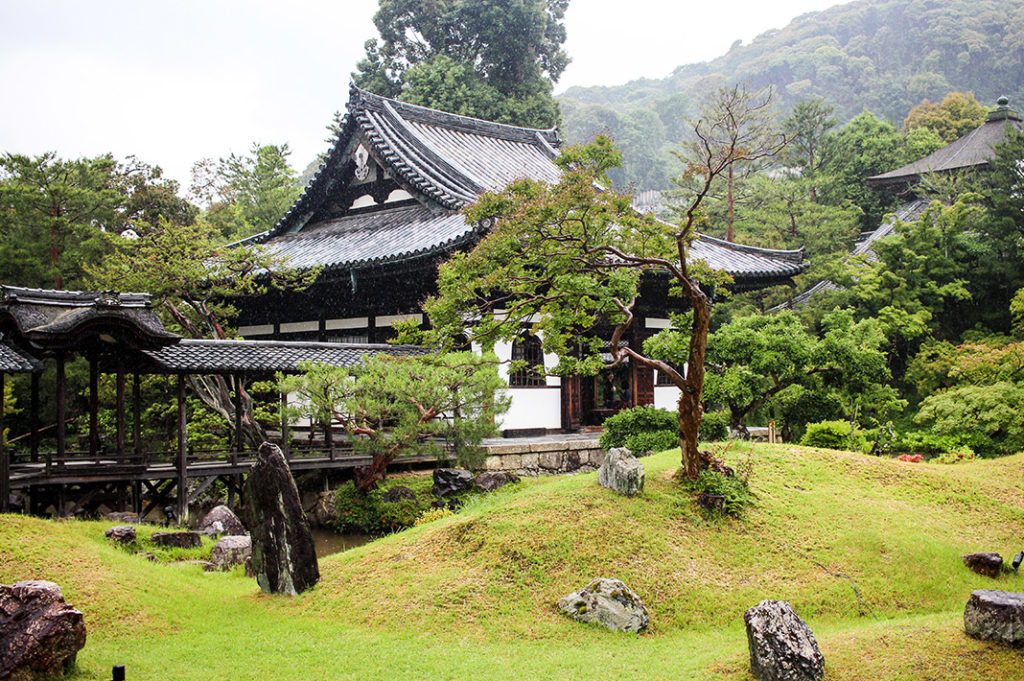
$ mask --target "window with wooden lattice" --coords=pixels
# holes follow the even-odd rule
[[[544,362],[542,346],[539,338],[534,335],[525,334],[514,341],[512,347],[512,360],[525,362],[526,366],[510,373],[509,378],[509,386],[516,387],[543,386],[547,383],[544,372]]]

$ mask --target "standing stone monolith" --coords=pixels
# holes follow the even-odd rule
[[[65,602],[61,589],[56,583],[45,581],[23,581],[10,585],[0,585],[0,678],[12,681],[26,681],[56,677],[67,671],[74,662],[78,651],[84,647],[86,640],[86,629],[82,613]]]
[[[817,681],[824,676],[824,658],[810,629],[786,601],[765,600],[745,612],[744,619],[746,626],[752,674],[761,681]]]
[[[244,486],[245,522],[250,531],[252,548],[251,562],[257,581],[264,592],[296,595],[314,586],[320,578],[314,543],[302,506],[298,490],[287,462],[278,446],[265,442],[260,447],[257,461],[248,475]]]
[[[625,447],[609,449],[598,471],[598,482],[603,486],[627,496],[634,496],[639,494],[644,490],[645,472],[643,464]]]

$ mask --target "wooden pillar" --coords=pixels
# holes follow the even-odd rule
[[[187,474],[187,434],[185,388],[185,379],[183,375],[177,375],[177,421],[178,437],[177,470],[178,487],[177,492],[177,515],[179,523],[184,523],[187,518],[188,503]]]
[[[142,498],[142,483],[139,479],[132,481],[132,496],[133,510],[139,517],[141,519],[143,509]]]
[[[279,408],[281,435],[281,448],[286,460],[290,460],[290,440],[289,425],[286,413],[288,402],[288,395],[284,392],[280,392],[280,404]]]
[[[117,457],[118,461],[124,463],[126,456],[125,397],[125,375],[123,362],[120,358],[117,363],[116,384],[116,441]]]
[[[88,402],[89,410],[89,453],[91,458],[97,458],[99,449],[98,416],[98,367],[95,359],[90,358],[89,363],[89,398]]]
[[[140,374],[136,371],[133,375],[133,392],[132,396],[133,404],[133,449],[138,462],[144,463],[148,463],[148,456],[147,460],[143,460],[141,429],[141,379]]]
[[[40,410],[39,396],[40,390],[40,374],[34,371],[31,375],[30,416],[30,460],[34,463],[38,461],[39,457],[39,450],[40,432],[39,434]]]
[[[5,392],[5,374],[0,371],[0,513],[5,513],[9,511],[10,483],[10,468],[9,457],[5,442],[4,431],[3,407]]]
[[[66,411],[65,356],[61,351],[56,358],[57,381],[56,430],[56,446],[59,465],[63,465],[66,452],[66,431],[65,427]],[[47,461],[47,470],[52,465],[48,452]]]
[[[233,397],[234,401],[234,441],[231,454],[231,462],[233,466],[237,464],[238,458],[238,454],[243,450],[244,444],[242,429],[242,378],[238,375],[234,375],[234,393]]]

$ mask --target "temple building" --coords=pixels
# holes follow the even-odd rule
[[[378,343],[390,339],[394,321],[411,318],[423,323],[422,302],[434,292],[438,266],[457,250],[473,248],[490,225],[468,223],[460,211],[484,192],[501,189],[511,181],[524,178],[555,183],[560,171],[554,162],[561,142],[556,130],[539,130],[488,122],[403,103],[352,87],[343,126],[323,164],[300,197],[272,230],[248,240],[289,258],[290,267],[321,268],[316,282],[303,291],[278,290],[263,297],[240,301],[240,332],[245,338],[334,342]],[[527,372],[507,374],[513,403],[501,426],[510,435],[575,429],[599,422],[619,408],[648,403],[673,408],[678,394],[674,385],[661,386],[650,369],[627,365],[599,376],[567,379]],[[692,245],[691,256],[733,276],[732,289],[740,291],[792,283],[790,278],[806,269],[802,251],[782,251],[753,248],[701,236]],[[665,287],[648,286],[643,289],[631,344],[639,345],[648,336],[669,325]],[[501,360],[521,359],[550,368],[557,362],[527,336],[523,341],[495,348]]]

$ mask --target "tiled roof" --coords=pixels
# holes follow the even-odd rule
[[[924,200],[915,200],[904,204],[897,209],[893,216],[883,221],[879,227],[857,242],[844,262],[855,256],[861,256],[870,262],[878,259],[872,247],[877,240],[892,234],[898,224],[917,220],[931,202]],[[840,286],[832,281],[827,279],[818,282],[813,286],[794,297],[786,303],[774,307],[768,311],[772,312],[792,307],[802,307],[808,305],[814,297],[825,292],[842,290]]]
[[[417,205],[376,212],[353,215],[318,223],[314,226],[295,233],[282,235],[265,244],[266,248],[276,255],[289,257],[288,266],[300,268],[319,266],[330,268],[360,264],[376,264],[399,258],[405,259],[429,253],[454,245],[471,237],[474,231],[459,212],[446,212],[436,213]]]
[[[42,371],[42,364],[37,360],[24,353],[15,347],[2,342],[2,336],[0,336],[0,372],[7,373],[24,373]]]
[[[299,364],[306,361],[337,366],[357,366],[365,355],[418,356],[430,354],[430,350],[418,346],[402,345],[232,340],[197,340],[185,339],[176,344],[155,350],[143,351],[156,372],[175,373],[268,373],[272,372],[295,373],[299,371]]]
[[[916,182],[922,174],[931,172],[950,171],[972,167],[984,166],[995,156],[994,147],[1005,139],[1007,126],[1012,125],[1019,129],[1024,129],[1021,120],[1001,102],[1001,107],[992,112],[984,124],[948,145],[919,160],[886,173],[867,178],[866,183],[871,186],[885,186]]]
[[[44,290],[4,286],[0,290],[0,321],[9,320],[20,335],[39,347],[63,347],[78,334],[126,333],[139,345],[153,347],[174,342],[180,337],[167,330],[151,307],[149,294]]]
[[[560,142],[555,130],[538,130],[494,123],[433,110],[381,97],[353,87],[342,131],[323,165],[302,195],[273,230],[248,241],[266,245],[273,253],[289,257],[290,267],[351,267],[408,259],[458,246],[483,234],[485,230],[466,223],[457,211],[476,200],[482,192],[499,189],[516,179],[528,178],[545,182],[557,182],[561,172],[554,162]],[[371,146],[374,157],[394,175],[427,199],[422,205],[393,206],[310,223],[311,217],[330,199],[332,192],[342,187],[341,169],[345,166],[352,142],[360,132]],[[750,248],[701,236],[692,244],[693,255],[732,275],[738,287],[766,278],[786,278],[804,270],[803,251],[778,251]]]

